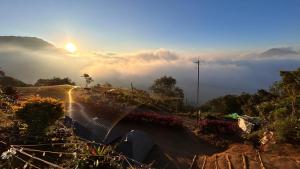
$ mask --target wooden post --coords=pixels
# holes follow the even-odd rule
[[[194,155],[191,166],[190,165],[190,169],[192,169],[196,160],[197,156],[198,155]]]
[[[216,158],[218,158],[216,154],[215,157],[215,169],[216,169],[220,168],[218,166],[218,159]]]
[[[229,169],[232,169],[232,166],[230,161],[229,156],[230,155],[226,154],[226,158],[228,166]]]
[[[243,164],[243,169],[247,169],[247,167],[246,158],[244,154],[242,154]]]
[[[262,169],[266,169],[263,162],[259,151],[257,151],[258,156],[260,161],[260,164]]]
[[[203,163],[201,169],[204,169],[205,167],[207,157],[205,156],[204,155]]]

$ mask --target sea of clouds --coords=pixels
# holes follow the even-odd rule
[[[172,76],[177,79],[178,86],[184,89],[187,100],[192,104],[195,100],[196,96],[197,74],[197,65],[193,62],[200,59],[200,101],[203,102],[218,96],[231,93],[236,94],[243,92],[254,92],[258,89],[262,88],[267,89],[275,81],[280,79],[279,70],[292,70],[300,67],[300,52],[295,49],[289,48],[274,48],[261,53],[236,54],[218,54],[193,56],[189,56],[165,49],[161,49],[132,53],[107,53],[103,52],[93,53],[85,53],[69,54],[60,49],[29,49],[16,46],[0,46],[0,67],[9,75],[28,83],[34,84],[38,78],[49,78],[54,76],[61,77],[69,77],[79,84],[83,84],[83,80],[80,76],[84,73],[88,73],[95,79],[95,83],[101,83],[108,82],[120,87],[129,87],[131,82],[135,87],[143,89],[148,89],[155,79],[165,75]]]

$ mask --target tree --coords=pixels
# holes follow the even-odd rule
[[[91,76],[85,73],[81,76],[85,79],[86,83],[86,87],[87,89],[88,85],[94,81]]]
[[[176,87],[176,79],[175,79],[172,77],[170,77],[164,76],[160,78],[155,80],[153,85],[150,88],[154,93],[163,95],[164,96],[173,97],[184,98],[184,94],[182,89],[178,87]]]
[[[281,87],[285,92],[290,99],[291,101],[292,111],[292,115],[295,115],[296,111],[296,105],[297,97],[300,93],[300,68],[297,69],[299,70],[293,71],[282,71],[281,70],[280,75],[282,78]]]
[[[54,77],[50,79],[38,79],[36,83],[35,82],[35,86],[46,86],[59,85],[63,85],[67,84],[71,85],[75,85],[74,81],[73,83],[72,80],[70,78],[66,77],[64,78]]]

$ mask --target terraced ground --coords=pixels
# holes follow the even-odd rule
[[[229,149],[221,153],[217,153],[213,155],[209,156],[196,156],[192,169],[300,169],[300,151],[299,147],[294,147],[296,146],[286,144],[275,147],[268,151],[263,152],[259,152],[250,145],[240,144],[234,144],[236,145],[231,145]]]

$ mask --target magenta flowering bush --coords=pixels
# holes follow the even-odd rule
[[[203,119],[205,120],[200,120],[198,124],[200,131],[204,133],[211,133],[221,135],[234,135],[239,134],[241,133],[241,129],[238,126],[237,122],[233,121],[222,120],[214,119],[216,120]]]
[[[132,113],[131,113],[127,116],[126,116],[124,120],[128,121],[141,122],[145,123],[149,123],[162,126],[171,127],[176,127],[181,128],[183,127],[183,123],[182,120],[175,116],[171,115],[167,115],[159,113],[153,112],[134,112]]]

